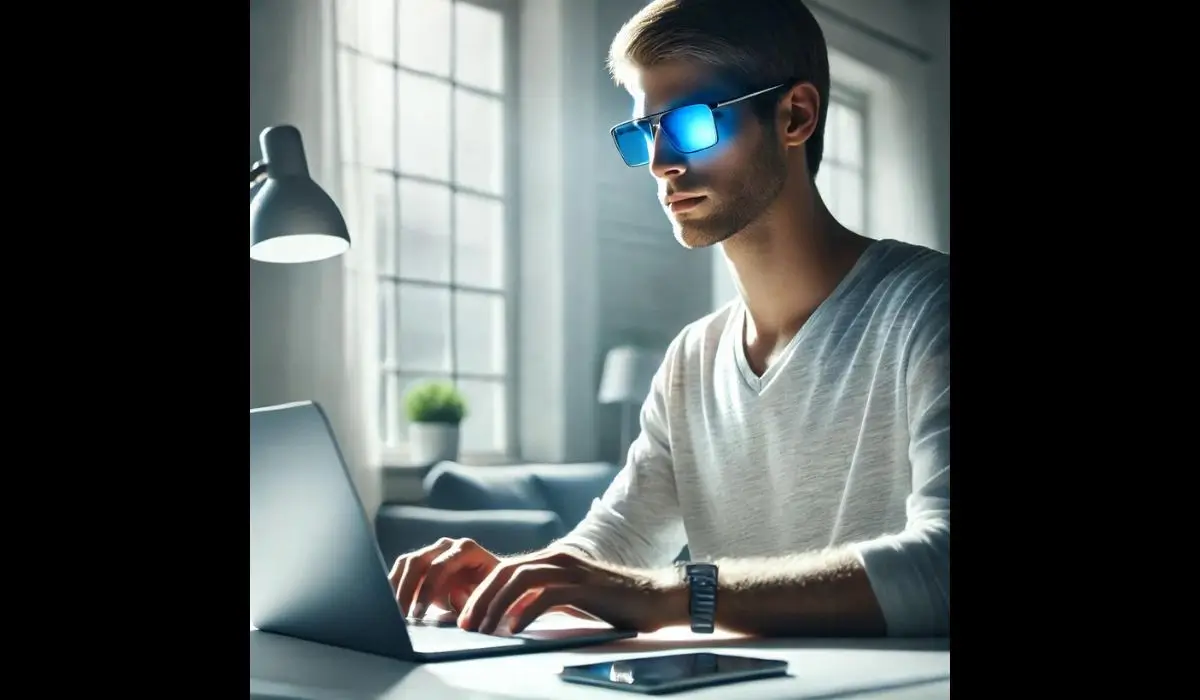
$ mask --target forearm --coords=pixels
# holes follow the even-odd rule
[[[716,627],[732,632],[758,636],[885,636],[887,625],[864,569],[853,551],[844,549],[783,557],[722,560],[715,562],[718,567],[718,588],[716,606]],[[664,586],[665,608],[671,612],[667,625],[685,625],[689,622],[686,586]]]
[[[949,631],[949,529],[946,520],[932,516],[902,532],[840,548],[784,557],[718,560],[716,626],[733,632],[762,636],[944,636]],[[670,585],[663,587],[662,598],[670,616],[667,625],[688,624],[687,594]]]
[[[618,581],[631,591],[636,591],[652,600],[660,600],[661,604],[653,606],[660,611],[670,610],[677,601],[681,601],[684,616],[687,608],[686,588],[673,569],[633,567],[603,559],[584,548],[567,542],[556,542],[542,552],[546,555],[563,552],[586,561],[590,565],[613,575],[613,581]],[[652,632],[662,627],[675,624],[670,618],[675,617],[672,612],[659,619],[638,620],[637,629],[643,632]],[[573,606],[555,606],[552,610],[588,620],[598,620],[596,616]]]

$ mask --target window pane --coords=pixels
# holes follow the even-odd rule
[[[457,384],[468,404],[468,414],[463,424],[461,437],[463,452],[472,452],[507,453],[506,414],[506,388],[503,382],[475,381],[460,380]]]
[[[450,69],[450,45],[451,15],[450,0],[399,0],[398,24],[399,28],[399,64],[411,69],[448,77]]]
[[[395,61],[396,28],[395,7],[394,0],[357,0],[358,44],[356,48],[363,53],[390,62]]]
[[[359,162],[367,166],[390,170],[395,169],[395,159],[396,151],[394,111],[392,107],[395,103],[395,71],[389,67],[372,59],[357,56],[353,59],[357,67],[357,80],[354,109],[358,132],[349,136],[357,141]]]
[[[399,187],[401,228],[399,269],[401,277],[449,283],[450,279],[450,234],[451,192],[448,186],[435,185],[401,178]]]
[[[831,101],[828,111],[824,135],[824,146],[822,160],[840,160],[840,141],[841,137],[840,126],[842,122],[840,115],[845,106]]]
[[[498,195],[503,193],[504,152],[503,106],[500,100],[456,89],[455,99],[455,178],[458,183],[467,188]]]
[[[446,289],[432,288],[401,284],[399,295],[399,342],[400,368],[406,371],[448,372],[450,368],[449,320],[450,312],[450,292]]]
[[[502,16],[498,11],[459,1],[455,6],[455,81],[494,92],[502,92],[504,87],[504,61],[503,51],[504,29]]]
[[[390,172],[364,171],[362,178],[367,186],[370,235],[374,240],[377,257],[376,262],[377,269],[380,273],[395,274],[397,253],[396,248],[396,180]]]
[[[473,374],[503,374],[505,370],[506,345],[505,322],[505,300],[501,295],[464,292],[455,293],[455,319],[456,333],[455,342],[456,368],[458,372]]]
[[[450,177],[450,85],[438,80],[414,75],[401,71],[398,80],[399,90],[400,170],[404,173],[448,181]]]
[[[354,126],[358,118],[356,107],[357,103],[357,57],[345,50],[339,50],[337,58],[337,93],[339,109],[338,117],[339,121],[340,155],[342,162],[351,163],[360,163],[356,147],[356,130]]]
[[[863,217],[863,197],[862,176],[860,172],[849,168],[839,168],[833,174],[837,181],[836,187],[838,204],[836,216],[843,225],[857,232],[862,232],[864,222]]]
[[[455,198],[456,212],[455,227],[456,233],[455,280],[462,285],[499,289],[504,287],[505,258],[504,235],[505,226],[503,205],[500,201],[460,192]]]
[[[359,0],[338,0],[335,5],[336,11],[335,19],[337,31],[337,41],[355,48],[358,46],[357,34],[358,28],[358,22],[357,17]]]
[[[398,289],[395,283],[380,279],[378,285],[380,318],[379,331],[380,353],[379,357],[382,365],[389,368],[394,367],[399,360],[398,347],[399,330],[398,326],[397,299]]]
[[[403,386],[398,376],[392,372],[385,372],[380,383],[381,395],[379,416],[380,424],[380,436],[386,446],[396,446],[404,441],[405,429],[405,423],[403,413]]]
[[[839,146],[839,160],[849,165],[858,166],[862,164],[862,132],[863,126],[861,113],[848,107],[843,107],[839,112],[838,134]]]

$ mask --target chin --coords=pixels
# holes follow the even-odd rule
[[[684,248],[697,249],[707,248],[727,240],[739,230],[736,220],[731,220],[728,209],[713,202],[710,197],[695,208],[676,214],[667,209],[663,210],[671,224],[675,238]]]
[[[690,249],[707,248],[725,240],[728,236],[720,235],[694,222],[683,221],[685,222],[673,221],[673,230],[676,240],[684,247]]]

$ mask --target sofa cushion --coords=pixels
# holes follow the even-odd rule
[[[571,528],[578,524],[588,513],[594,500],[602,496],[620,469],[611,463],[596,462],[594,463],[540,464],[525,466],[534,474],[541,487],[542,496],[553,511],[559,513],[565,526]]]
[[[501,509],[524,510],[548,510],[557,511],[548,504],[533,473],[520,467],[468,466],[450,462],[443,462],[433,468],[426,477],[424,483],[427,507],[455,510],[478,510]]]

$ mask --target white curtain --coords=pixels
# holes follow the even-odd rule
[[[372,245],[360,220],[353,187],[344,186],[339,176],[338,121],[333,0],[252,0],[250,7],[251,30],[250,101],[251,162],[261,157],[256,138],[265,127],[285,123],[295,125],[302,133],[311,177],[335,198],[349,223],[353,246],[348,255],[312,265],[274,265],[251,262],[251,407],[312,399],[320,403],[330,418],[351,474],[369,516],[373,518],[380,501],[380,483],[372,452],[375,421],[367,376],[373,375],[373,364],[367,360],[376,328],[364,311],[375,308],[373,291],[364,282],[373,280],[373,274],[360,274]]]
[[[375,252],[377,246],[371,200],[359,186],[352,170],[338,166],[330,173],[352,236],[352,247],[343,258],[344,321],[343,330],[347,392],[352,401],[356,443],[365,472],[372,475],[372,517],[382,497],[382,482],[377,468],[382,462],[378,434],[381,386],[377,363],[379,343],[378,290]],[[347,162],[357,150],[358,132],[356,114],[352,106],[359,104],[356,83],[337,69],[339,61],[335,46],[338,29],[338,15],[333,0],[321,0],[324,7],[325,45],[324,64],[331,97],[326,103],[332,126],[330,142],[336,164]]]

